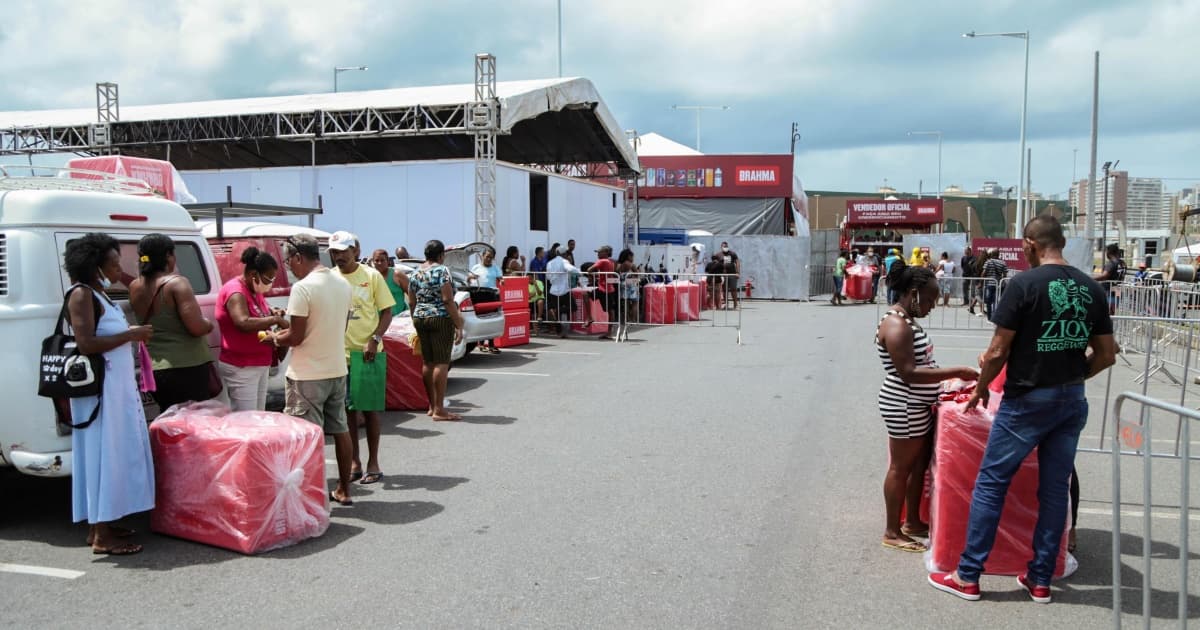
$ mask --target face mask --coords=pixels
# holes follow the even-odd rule
[[[106,290],[112,286],[112,282],[101,270],[98,275],[100,284],[102,289]]]
[[[256,278],[253,282],[253,289],[256,293],[260,294],[264,294],[268,292],[271,288],[273,283],[269,283],[261,282],[261,278]]]
[[[722,248],[722,252],[728,253],[729,252],[729,248],[727,246],[723,246]]]

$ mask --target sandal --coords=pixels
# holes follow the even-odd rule
[[[330,491],[328,495],[330,500],[333,502],[343,506],[349,506],[353,505],[353,500],[348,496],[343,499],[338,499],[335,495],[333,491]]]
[[[911,529],[906,526],[902,526],[900,530],[902,534],[914,538],[928,538],[930,535],[930,529],[926,527],[920,530],[916,529]]]
[[[127,538],[136,534],[136,530],[133,529],[109,525],[109,531],[111,535],[117,538]],[[89,546],[93,545],[94,541],[90,533],[85,543]]]
[[[131,555],[139,553],[143,550],[143,545],[132,543],[124,543],[106,548],[97,548],[93,547],[93,554],[98,555],[109,555],[120,556]]]
[[[916,540],[904,542],[892,542],[885,540],[881,543],[883,547],[911,553],[923,553],[929,550],[925,543]]]
[[[361,478],[360,485],[368,485],[378,483],[383,477],[382,471],[377,472],[368,472]]]

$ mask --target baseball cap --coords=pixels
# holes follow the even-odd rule
[[[598,253],[607,252],[605,251],[610,252],[612,251],[612,247],[607,245],[602,245],[602,246],[596,249],[595,252]]]
[[[347,231],[336,231],[330,237],[328,243],[328,249],[335,251],[343,251],[355,247],[359,247],[359,241],[357,236]]]
[[[558,247],[557,251],[557,255],[564,255],[570,252],[569,248],[567,246],[563,245]]]

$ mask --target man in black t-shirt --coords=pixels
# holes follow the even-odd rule
[[[739,287],[738,282],[741,269],[740,261],[736,252],[730,249],[727,242],[722,242],[720,251],[724,268],[725,277],[723,279],[725,291],[732,303],[732,308],[736,310],[738,307],[738,293]]]
[[[977,275],[976,266],[976,258],[971,247],[967,246],[960,262],[960,267],[962,275],[964,279],[962,283],[962,292],[963,304],[968,307],[970,313],[974,314],[974,303],[971,298],[975,288],[975,281],[968,279]]]
[[[1037,447],[1039,471],[1039,514],[1033,535],[1034,554],[1026,574],[1017,578],[1035,602],[1050,602],[1049,586],[1067,519],[1068,491],[1079,434],[1086,423],[1088,407],[1083,382],[1115,363],[1112,321],[1105,305],[1104,291],[1091,277],[1069,265],[1061,254],[1065,243],[1061,226],[1054,217],[1042,214],[1025,225],[1023,248],[1031,269],[1012,278],[992,316],[996,328],[988,349],[980,356],[981,375],[967,409],[988,401],[988,386],[1007,363],[1004,397],[995,416],[972,496],[966,543],[956,572],[930,574],[928,581],[936,588],[968,600],[980,599],[978,580],[994,542],[1009,483],[1027,456]]]

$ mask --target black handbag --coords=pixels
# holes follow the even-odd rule
[[[67,334],[68,312],[67,306],[71,292],[85,285],[75,285],[65,294],[61,311],[53,334],[43,340],[40,364],[38,392],[39,396],[55,399],[64,399],[102,395],[105,372],[105,362],[102,355],[87,355],[79,353],[74,334]],[[63,420],[60,413],[59,420],[75,429],[86,428],[99,416],[100,399],[88,420],[75,424]],[[99,298],[93,292],[94,312],[97,325],[100,318],[101,304]]]

